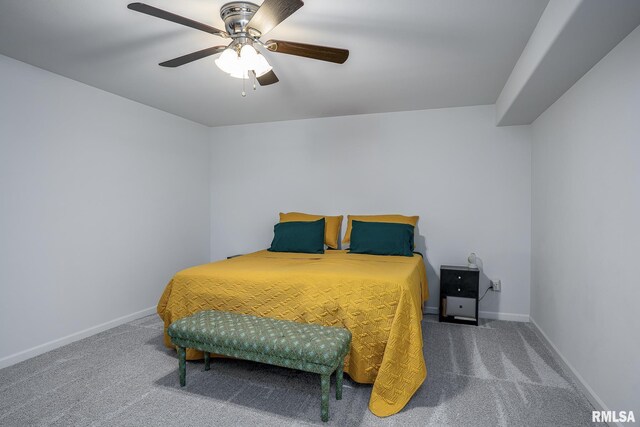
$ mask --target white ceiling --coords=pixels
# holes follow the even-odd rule
[[[350,56],[344,66],[269,52],[267,56],[281,82],[248,93],[246,98],[241,97],[241,80],[231,78],[217,69],[211,57],[174,69],[158,67],[159,62],[212,46],[226,44],[227,40],[126,9],[129,1],[43,0],[0,0],[0,53],[87,84],[209,126],[370,113],[487,104],[495,102],[549,0],[411,0],[381,1],[307,0],[303,7],[264,37],[346,48],[350,50]],[[144,0],[149,4],[224,29],[218,12],[225,0]]]

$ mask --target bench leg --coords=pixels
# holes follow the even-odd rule
[[[177,350],[179,362],[179,369],[180,387],[184,387],[186,383],[186,349],[183,347],[179,347],[178,345]]]
[[[321,387],[322,391],[321,400],[321,418],[323,422],[328,421],[329,417],[329,403],[330,381],[330,374],[328,375],[321,374]]]
[[[343,375],[344,365],[344,359],[342,359],[339,364],[336,371],[336,400],[341,400],[342,398]]]
[[[205,371],[211,370],[210,369],[210,353],[205,351],[204,354]]]

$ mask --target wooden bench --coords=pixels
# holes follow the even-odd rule
[[[342,390],[344,359],[349,351],[351,340],[351,333],[345,328],[302,323],[213,310],[205,310],[173,322],[169,327],[167,332],[178,351],[180,386],[186,386],[186,349],[191,348],[203,351],[205,355],[205,370],[210,370],[210,353],[222,355],[320,374],[321,382],[321,420],[327,422],[329,415],[329,395],[331,374],[336,371],[336,400],[342,399]]]

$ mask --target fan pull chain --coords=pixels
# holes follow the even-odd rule
[[[252,74],[253,89],[255,92],[256,88],[256,75],[254,71]]]
[[[242,81],[242,97],[246,97],[245,84],[245,78],[243,74]]]

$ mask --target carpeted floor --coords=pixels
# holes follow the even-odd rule
[[[44,425],[59,426],[79,425],[122,426],[296,425],[321,424],[319,415],[320,381],[316,375],[253,363],[227,359],[213,359],[211,371],[203,372],[203,363],[193,362],[187,364],[187,387],[179,388],[176,355],[162,346],[162,322],[154,315],[121,326],[4,369],[0,371],[0,426]],[[330,425],[363,426],[375,425],[550,426],[591,425],[591,405],[575,387],[529,324],[503,321],[484,321],[480,327],[440,324],[434,316],[426,316],[423,325],[428,378],[401,413],[387,418],[376,418],[367,408],[371,387],[346,380],[343,401],[330,400]]]

